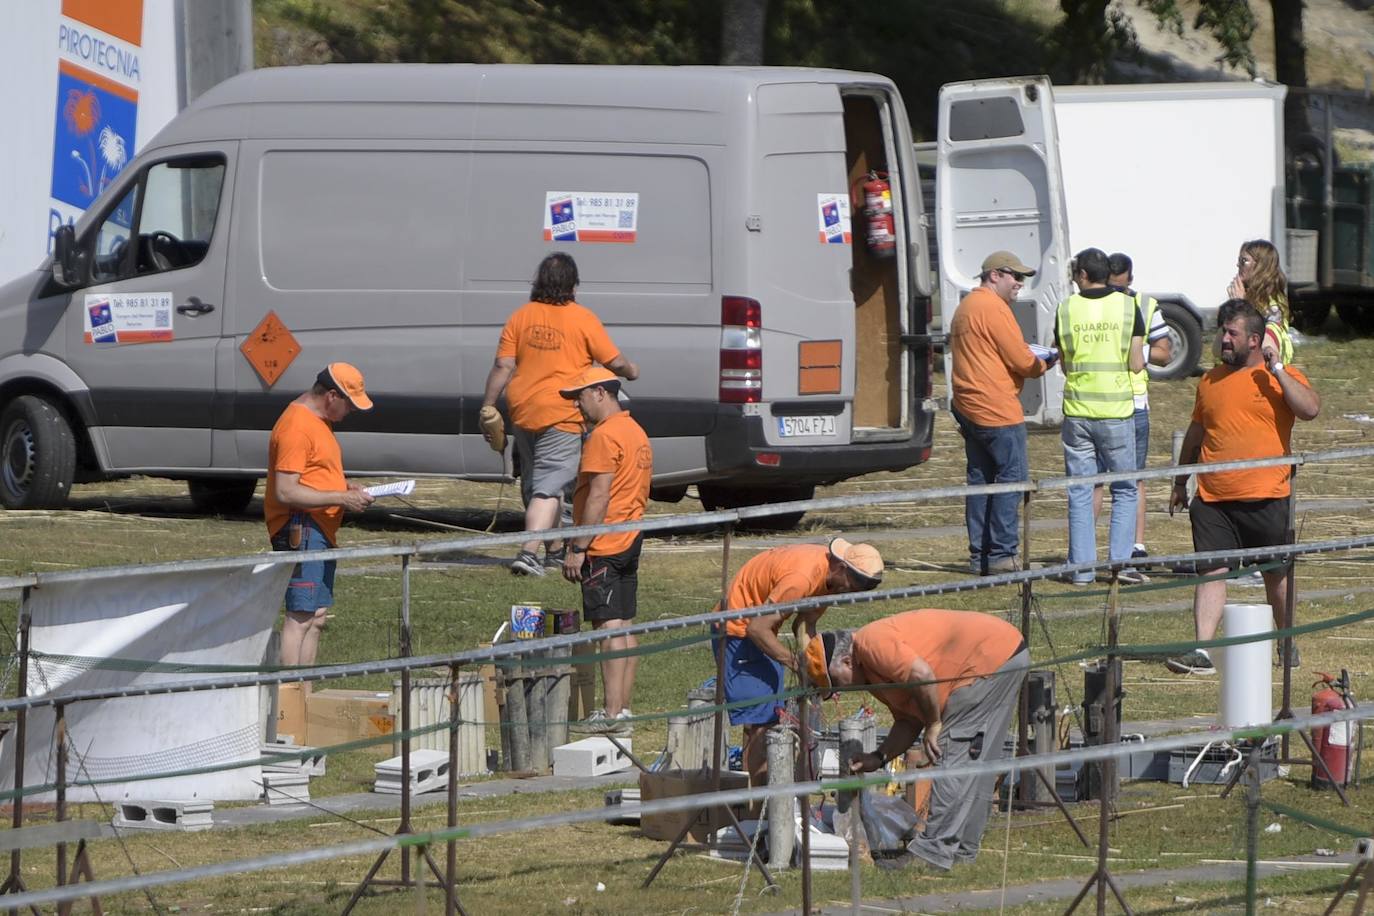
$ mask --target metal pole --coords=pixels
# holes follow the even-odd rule
[[[716,668],[714,702],[715,706],[712,751],[712,781],[713,791],[721,791],[721,777],[720,773],[724,736],[724,712],[721,708],[724,704],[724,671],[725,627],[721,624],[715,644]],[[721,595],[719,606],[722,610],[728,609],[729,573],[729,558],[733,524],[727,523],[723,536],[722,547]],[[715,845],[715,835],[713,830],[709,837],[710,844]]]
[[[1027,678],[1021,684],[1017,723],[1017,756],[1025,756],[1029,754],[1028,739],[1029,729],[1028,714],[1029,683]],[[1032,585],[1029,579],[1021,583],[1020,593],[1021,603],[1021,633],[1027,648],[1031,643],[1031,621]],[[1022,510],[1021,569],[1029,569],[1030,509],[1031,492],[1023,493]],[[1033,778],[1018,782],[1016,797],[1024,802],[1033,800],[1036,794],[1036,784]]]
[[[861,807],[858,793],[852,790],[838,792],[837,801],[837,812],[848,814],[848,829],[845,838],[849,847],[848,861],[850,874],[851,912],[854,916],[859,916],[861,909],[861,879],[860,842],[862,835]],[[852,761],[863,754],[862,727],[854,717],[850,715],[839,722],[839,749],[840,773],[842,777],[849,774],[849,766]]]
[[[458,741],[460,714],[460,668],[453,664],[450,668],[450,706],[449,769],[447,781],[447,812],[446,825],[450,831],[450,838],[446,843],[445,898],[445,916],[456,916],[457,899],[456,890],[456,840],[452,838],[452,831],[457,825],[457,799]]]
[[[407,834],[411,832],[411,796],[410,789],[411,767],[411,672],[408,667],[401,671],[401,728],[404,735],[401,751],[401,817],[398,834]],[[403,555],[401,561],[400,656],[410,657],[412,651],[410,613],[410,555]],[[403,885],[410,885],[411,851],[409,845],[401,845],[401,880]]]
[[[56,792],[55,815],[56,821],[60,823],[66,820],[67,742],[66,737],[65,704],[58,703],[54,708],[55,722],[54,732],[56,744]],[[67,843],[59,842],[56,847],[56,886],[63,886],[65,882],[67,859]]]
[[[1258,823],[1261,775],[1260,770],[1260,750],[1262,742],[1252,742],[1247,761],[1248,781],[1246,792],[1247,851],[1246,870],[1246,916],[1254,916],[1256,911],[1257,881],[1258,837],[1259,830]]]
[[[809,915],[812,911],[812,874],[810,850],[810,812],[809,795],[804,793],[798,797],[801,806],[802,828],[801,859],[803,913]],[[798,705],[800,720],[800,748],[801,754],[800,777],[803,782],[810,781],[810,739],[808,694],[803,692],[799,697]],[[804,665],[799,663],[800,683],[804,692],[807,688]],[[789,829],[791,825],[789,817]]]
[[[12,825],[15,830],[23,827],[23,811],[24,765],[26,753],[27,709],[21,708],[16,712],[14,782],[16,793],[12,810]],[[17,695],[21,698],[27,697],[29,650],[31,619],[29,609],[30,587],[23,587],[18,633],[19,665]],[[4,886],[8,890],[18,890],[24,887],[21,874],[21,850],[17,848],[11,852],[10,874]]]

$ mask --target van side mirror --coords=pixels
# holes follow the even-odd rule
[[[51,270],[54,281],[61,287],[70,288],[80,285],[81,280],[80,271],[81,261],[76,240],[74,226],[65,223],[55,230],[53,239],[54,253]]]

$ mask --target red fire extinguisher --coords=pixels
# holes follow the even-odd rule
[[[1314,789],[1329,789],[1336,783],[1343,787],[1347,785],[1351,776],[1353,722],[1337,722],[1313,729],[1313,741],[1316,755],[1325,763],[1327,769],[1313,763],[1310,786]],[[1352,708],[1355,700],[1351,693],[1348,672],[1343,668],[1340,677],[1336,678],[1318,671],[1319,679],[1312,686],[1317,689],[1312,696],[1312,713],[1317,714]]]
[[[866,240],[869,252],[875,257],[887,258],[895,255],[896,247],[895,224],[890,185],[885,172],[870,171],[858,188],[862,193],[863,205],[862,209],[866,225]]]

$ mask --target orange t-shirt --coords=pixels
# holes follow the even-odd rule
[[[341,491],[347,487],[342,464],[341,450],[330,424],[303,405],[292,402],[281,415],[272,430],[269,441],[268,474],[264,505],[269,537],[276,535],[288,520],[292,511],[277,498],[273,471],[300,474],[299,483],[313,489],[328,491]],[[337,546],[336,535],[344,514],[341,505],[307,510],[332,545]]]
[[[923,609],[886,617],[859,628],[853,635],[852,659],[856,673],[862,672],[862,680],[871,684],[907,682],[914,656],[919,656],[932,668],[939,682],[936,686],[942,711],[953,691],[995,671],[1016,654],[1023,637],[1017,628],[995,616],[981,612]],[[898,717],[925,724],[911,691],[901,688],[889,688],[870,691]]]
[[[789,602],[823,594],[829,567],[829,549],[826,545],[803,544],[771,549],[753,557],[742,566],[731,583],[727,596],[727,610]],[[726,622],[726,635],[741,638],[747,637],[748,620],[735,619]],[[792,613],[783,613],[774,629],[775,633]]]
[[[1295,415],[1284,399],[1279,383],[1266,367],[1235,368],[1220,363],[1207,372],[1199,382],[1192,417],[1204,430],[1200,459],[1202,463],[1273,457],[1289,454]],[[1290,466],[1198,474],[1198,492],[1205,502],[1283,498],[1289,495]],[[1284,368],[1297,381],[1309,384],[1307,377],[1295,367]]]
[[[573,301],[557,305],[532,301],[525,304],[512,315],[502,330],[496,357],[516,359],[516,366],[506,391],[512,422],[525,429],[536,431],[551,427],[571,432],[581,431],[582,419],[574,401],[562,398],[558,390],[571,387],[594,361],[605,365],[620,355],[601,322],[594,313]]]
[[[643,517],[648,498],[652,476],[652,450],[646,434],[628,412],[622,410],[597,424],[583,443],[573,509],[575,524],[586,524],[583,515],[591,477],[603,473],[613,474],[606,513],[602,522],[608,524],[636,520]],[[588,555],[605,556],[619,554],[630,548],[639,532],[627,531],[596,536],[589,546]]]
[[[1047,365],[1032,354],[1007,303],[991,290],[980,287],[970,292],[959,304],[950,325],[948,345],[953,356],[950,382],[953,407],[976,425],[990,427],[1010,426],[1024,422],[1024,411],[1019,398],[1024,379],[1043,375]]]

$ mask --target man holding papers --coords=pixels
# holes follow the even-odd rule
[[[1026,342],[1010,307],[1027,279],[1037,273],[1009,251],[998,251],[988,256],[982,264],[978,286],[960,301],[951,321],[948,344],[952,361],[951,379],[952,411],[966,445],[967,483],[971,486],[1024,481],[1028,478],[1027,439],[1020,394],[1024,379],[1042,376],[1054,362],[1057,352],[1043,348],[1036,352]],[[1018,569],[1020,493],[969,496],[965,499],[971,571],[976,575],[1009,572]]]
[[[369,411],[374,404],[365,391],[363,374],[349,363],[335,362],[320,371],[312,388],[289,404],[272,429],[269,446],[265,517],[273,550],[319,551],[336,546],[336,536],[345,510],[360,512],[374,501],[373,495],[344,478],[341,450],[332,427],[355,410]],[[332,606],[335,560],[297,563],[287,590],[285,619],[282,631],[281,660],[284,665],[313,666],[328,608]]]

